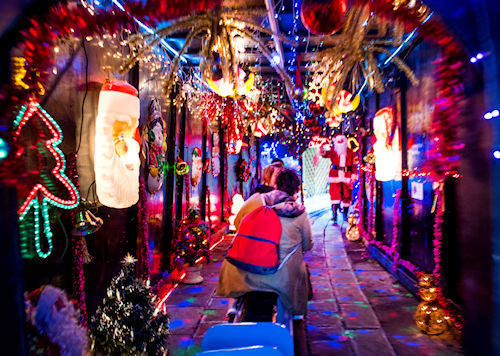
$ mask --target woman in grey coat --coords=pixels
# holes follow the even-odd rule
[[[310,250],[313,245],[311,225],[304,207],[296,202],[296,198],[301,181],[293,170],[286,169],[281,171],[276,180],[277,190],[264,194],[256,193],[247,200],[240,211],[242,214],[237,217],[238,224],[250,212],[263,205],[272,206],[279,217],[282,227],[282,232],[279,245],[279,253],[281,262],[298,246],[297,250],[286,260],[281,268],[275,274],[263,275],[255,274],[242,270],[225,260],[221,267],[216,295],[235,298],[243,295],[248,292],[257,291],[273,292],[277,293],[284,307],[293,315],[305,315],[307,310],[307,304],[310,284],[308,272],[302,253]]]

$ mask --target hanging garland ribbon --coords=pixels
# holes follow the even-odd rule
[[[140,248],[142,273],[142,279],[146,282],[150,277],[150,267],[149,258],[150,254],[149,243],[149,226],[147,220],[147,199],[146,186],[145,181],[143,175],[140,178],[139,203],[138,201],[138,234],[139,240],[141,244]]]
[[[72,265],[72,273],[73,291],[80,314],[80,324],[86,328],[88,319],[85,298],[85,287],[84,264],[84,256],[82,242],[83,244],[83,237],[81,236],[72,235],[71,241],[73,262]],[[78,174],[76,166],[77,160],[77,153],[73,153],[67,156],[67,166],[66,170],[68,178],[70,179],[77,190],[79,190],[79,185]],[[70,217],[73,226],[77,221],[77,214],[75,210],[71,210]]]

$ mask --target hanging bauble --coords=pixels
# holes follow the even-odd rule
[[[308,106],[309,110],[313,115],[318,116],[322,114],[326,110],[320,106],[319,103],[315,102],[309,102]]]
[[[301,19],[304,26],[310,32],[317,35],[329,35],[338,31],[343,26],[343,18],[347,8],[347,0],[303,0],[301,8]]]

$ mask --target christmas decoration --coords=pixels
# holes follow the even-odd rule
[[[329,158],[332,164],[329,175],[330,193],[333,215],[333,219],[336,223],[337,214],[337,210],[341,202],[344,208],[344,217],[347,217],[347,210],[351,203],[352,187],[357,178],[357,168],[353,151],[349,149],[347,142],[347,138],[344,134],[335,136],[333,141],[334,149],[322,146],[320,149],[320,154],[325,158]]]
[[[159,191],[163,183],[164,168],[166,148],[166,125],[162,117],[160,104],[158,99],[155,98],[151,100],[149,107],[149,120],[147,126],[147,147],[142,148],[147,150],[146,166],[147,170],[147,183],[148,191],[153,194]]]
[[[139,157],[140,145],[139,133],[137,128],[140,111],[140,104],[137,89],[125,82],[109,82],[104,84],[99,96],[98,114],[96,120],[96,127],[94,165],[97,197],[103,205],[114,208],[127,208],[138,202],[139,195],[139,171],[140,161]]]
[[[251,173],[249,164],[245,159],[241,159],[240,161],[239,159],[235,168],[237,177],[237,180],[241,182],[247,182],[250,177]]]
[[[324,89],[323,98],[327,110],[334,111],[335,99],[345,88],[357,94],[366,87],[379,93],[384,92],[384,84],[380,66],[376,59],[375,54],[377,52],[386,54],[390,59],[386,64],[392,62],[402,70],[414,85],[418,85],[418,80],[408,66],[387,48],[398,47],[402,42],[402,30],[395,21],[393,28],[393,41],[389,43],[386,39],[377,40],[367,39],[368,32],[378,26],[382,26],[383,22],[377,20],[375,15],[370,13],[369,6],[364,4],[351,6],[347,13],[347,18],[341,34],[337,44],[325,50],[316,52],[313,56],[313,63],[310,69],[313,74],[313,80],[320,83]],[[354,96],[353,104],[359,103],[359,97]]]
[[[78,312],[74,308],[72,301],[68,300],[66,293],[62,290],[51,285],[47,285],[36,290],[29,294],[25,304],[26,309],[28,346],[30,355],[50,355],[79,356],[88,354],[88,337],[83,326],[80,326],[78,321],[79,317]]]
[[[201,149],[199,147],[195,147],[193,150],[192,154],[191,173],[191,185],[194,187],[198,185],[201,179],[202,169],[203,171],[203,165]]]
[[[42,17],[36,16],[30,19],[31,27],[21,32],[22,38],[19,43],[23,44],[22,63],[18,64],[22,73],[21,78],[14,83],[4,85],[0,90],[0,126],[4,126],[13,119],[11,114],[15,108],[20,106],[30,98],[37,98],[45,93],[43,88],[53,71],[55,63],[54,49],[57,41],[70,37],[74,37],[82,39],[89,38],[95,35],[113,34],[123,29],[132,30],[135,22],[131,21],[131,14],[142,19],[148,19],[149,25],[155,25],[161,22],[209,9],[220,4],[219,0],[148,0],[144,1],[128,1],[121,5],[124,11],[102,11],[83,6],[77,6],[73,3],[66,3],[51,7]]]
[[[149,227],[147,219],[148,215],[147,206],[147,194],[146,192],[144,179],[142,176],[140,179],[140,186],[138,208],[137,216],[138,230],[138,240],[140,243],[141,274],[143,280],[148,280],[150,277],[150,260]]]
[[[211,161],[212,165],[212,174],[215,178],[219,175],[220,171],[220,140],[218,132],[213,134],[212,147],[212,157]]]
[[[330,35],[336,32],[341,28],[343,24],[342,20],[347,9],[347,0],[303,0],[300,11],[301,20],[304,26],[310,32],[317,35]]]
[[[357,210],[348,217],[348,219],[349,226],[346,232],[346,236],[349,241],[358,241],[360,238],[360,233],[358,225],[359,221],[358,217],[359,213]]]
[[[64,154],[58,147],[62,140],[62,131],[53,118],[37,103],[31,101],[28,105],[24,105],[19,112],[14,123],[13,140],[16,148],[15,159],[24,163],[25,167],[18,178],[18,196],[21,202],[18,212],[21,234],[21,251],[24,257],[33,257],[30,239],[34,235],[35,250],[38,257],[45,258],[51,254],[53,247],[49,213],[49,206],[65,209],[73,209],[79,204],[79,195],[75,186],[64,173],[66,165]],[[58,191],[65,191],[68,198],[64,199],[58,196]],[[41,243],[42,231],[45,238],[45,244]],[[43,220],[43,230],[40,232],[40,220]],[[28,216],[31,210],[34,217]]]
[[[175,173],[180,176],[187,175],[189,172],[189,164],[186,162],[185,162],[179,158],[178,157],[178,162],[175,163]]]
[[[373,120],[373,131],[377,141],[373,144],[373,148],[375,157],[375,176],[378,181],[387,181],[397,179],[401,179],[402,161],[401,145],[399,135],[399,129],[396,121],[394,118],[392,107],[386,107],[377,111]]]
[[[431,335],[437,335],[442,333],[447,330],[449,317],[446,317],[442,309],[437,301],[437,289],[434,284],[434,276],[427,274],[423,274],[419,280],[419,292],[422,302],[418,305],[415,317],[417,326],[425,333]]]
[[[207,81],[214,91],[225,97],[233,96],[250,91],[253,78],[249,77],[244,83],[238,65],[237,50],[242,39],[254,45],[258,50],[270,63],[274,63],[273,52],[264,41],[260,41],[259,32],[268,36],[275,36],[285,43],[292,42],[286,37],[275,33],[249,19],[267,14],[258,9],[237,9],[221,7],[213,11],[209,11],[194,15],[187,16],[170,22],[165,26],[150,32],[132,36],[129,41],[132,47],[137,49],[134,54],[122,67],[123,71],[129,70],[150,47],[156,45],[160,39],[184,31],[188,31],[184,45],[172,61],[164,86],[164,92],[168,93],[175,81],[180,58],[184,55],[195,38],[200,36],[202,45],[200,69],[203,80]],[[283,67],[276,64],[275,68],[287,87],[292,88],[292,82],[290,77]],[[216,84],[214,81],[221,81]]]
[[[172,252],[174,256],[174,260],[182,265],[185,264],[193,266],[199,258],[204,257],[209,261],[209,249],[207,237],[208,231],[208,227],[206,223],[200,219],[199,210],[192,206],[189,210],[187,218],[183,219],[177,228],[175,238],[172,244]]]
[[[86,261],[86,245],[83,237],[72,235],[71,239],[72,253],[72,278],[73,294],[76,300],[76,304],[80,311],[80,322],[86,329],[88,320],[85,297],[85,287],[84,264]],[[79,179],[76,165],[77,157],[76,152],[68,156],[67,174],[70,179],[78,190],[79,188]],[[71,223],[76,224],[76,212],[74,209],[70,214]]]
[[[165,355],[167,351],[164,346],[166,338],[169,334],[168,325],[168,317],[164,311],[156,310],[157,297],[151,293],[149,286],[149,280],[146,284],[141,280],[135,278],[135,259],[128,254],[122,262],[122,269],[118,275],[114,277],[103,301],[92,318],[92,332],[93,350],[107,355]]]

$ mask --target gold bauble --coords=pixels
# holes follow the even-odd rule
[[[417,310],[415,316],[416,324],[421,330],[427,334],[432,335],[437,335],[442,333],[447,330],[448,326],[448,320],[445,316],[442,310],[436,302],[423,302],[418,305]]]
[[[418,284],[420,288],[430,288],[434,286],[434,276],[430,274],[423,274],[420,278]]]
[[[374,153],[370,153],[366,155],[363,159],[365,162],[365,163],[370,164],[375,164],[375,157]]]
[[[360,235],[358,226],[356,225],[351,225],[348,229],[346,233],[346,236],[349,241],[357,241],[360,239]]]

